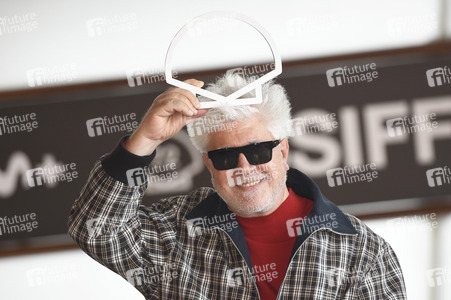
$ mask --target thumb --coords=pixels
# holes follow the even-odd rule
[[[199,80],[193,79],[187,79],[189,80],[185,80],[184,82],[197,87],[200,88],[204,85],[204,82]]]

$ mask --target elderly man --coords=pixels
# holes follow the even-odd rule
[[[305,174],[287,165],[289,146],[287,138],[290,134],[290,105],[283,86],[270,82],[263,85],[263,102],[257,105],[245,106],[224,106],[207,110],[199,109],[199,100],[189,91],[178,88],[169,89],[156,98],[140,125],[130,138],[125,137],[113,151],[97,162],[86,185],[72,208],[69,223],[69,233],[84,251],[96,260],[128,280],[148,299],[394,299],[406,299],[403,277],[397,258],[390,245],[355,217],[346,214],[324,197],[315,183]],[[192,135],[193,145],[202,152],[205,164],[211,175],[214,188],[202,187],[188,194],[163,199],[147,208],[140,204],[148,184],[135,185],[128,179],[131,171],[144,170],[154,158],[157,146],[172,137],[191,121],[197,122],[209,118],[233,123],[233,130],[207,130],[208,134]],[[217,94],[228,95],[246,85],[247,80],[235,74],[220,79],[207,89]],[[185,82],[202,88],[204,83],[193,79]]]

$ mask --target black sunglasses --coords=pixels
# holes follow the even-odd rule
[[[252,165],[257,165],[266,163],[272,160],[272,149],[280,144],[281,140],[270,141],[255,143],[240,147],[232,147],[219,149],[208,152],[208,156],[211,160],[216,170],[226,170],[235,168],[238,164],[239,156],[240,152],[244,154],[248,162]]]

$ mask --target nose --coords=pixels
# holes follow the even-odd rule
[[[239,156],[237,168],[249,168],[251,166],[247,160],[244,154],[242,153],[240,153]]]

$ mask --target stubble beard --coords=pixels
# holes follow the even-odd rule
[[[263,198],[262,192],[262,188],[252,191],[245,191],[238,194],[228,191],[217,184],[215,178],[211,175],[211,181],[215,189],[219,195],[226,203],[230,210],[240,216],[249,217],[258,213],[263,213],[272,209],[272,208],[277,202],[281,202],[285,199],[281,199],[284,195],[286,189],[286,181],[287,175],[286,170],[281,167],[282,172],[279,172],[283,176],[275,178],[267,176],[263,184],[269,184],[269,192],[264,200],[257,200]],[[268,176],[272,174],[264,174]]]

